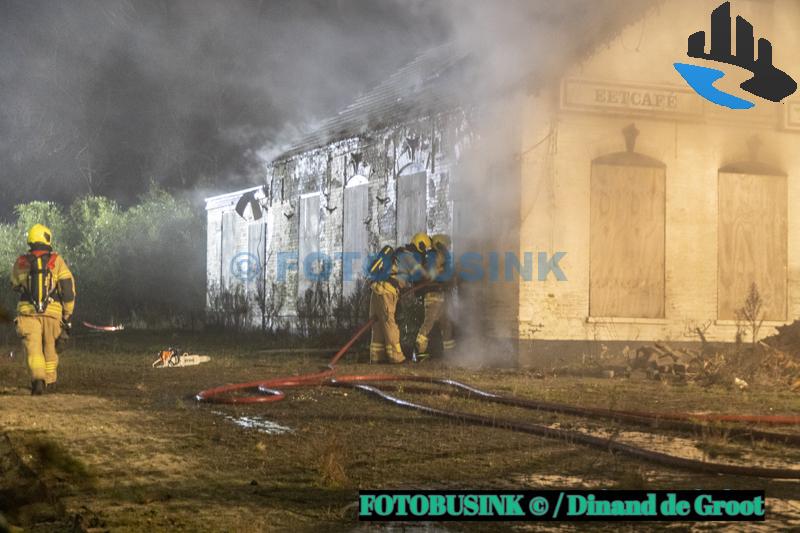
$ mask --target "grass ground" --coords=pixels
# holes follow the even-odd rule
[[[800,483],[690,474],[570,444],[497,429],[470,426],[399,409],[349,390],[320,387],[290,391],[287,401],[262,406],[224,406],[199,404],[192,398],[200,389],[222,384],[295,374],[320,368],[330,357],[323,352],[273,351],[285,343],[248,337],[124,332],[78,337],[63,355],[57,392],[34,398],[29,396],[27,368],[19,355],[10,360],[5,354],[14,346],[3,347],[0,357],[0,433],[6,434],[14,451],[47,490],[46,498],[6,513],[9,520],[35,531],[67,530],[77,524],[90,531],[269,531],[394,529],[357,522],[355,505],[358,488],[747,488],[767,490],[770,517],[764,530],[800,528]],[[746,391],[655,383],[644,379],[538,378],[523,370],[467,370],[430,362],[423,366],[381,367],[380,371],[432,374],[462,380],[483,388],[539,399],[606,408],[667,411],[688,409],[740,413],[800,413],[800,396],[789,392],[757,389]],[[633,440],[718,460],[798,464],[799,450],[760,443],[736,444],[715,432],[699,436],[663,432],[666,438],[651,440],[631,427],[611,427],[608,423],[473,402],[440,392],[430,395],[400,393],[422,403],[599,432],[614,431]],[[158,349],[175,344],[196,353],[212,355],[211,363],[179,369],[154,369],[150,366]],[[352,354],[339,366],[342,373],[376,372]],[[487,524],[445,524],[447,531],[486,531]],[[643,525],[606,524],[601,531],[640,530]],[[529,529],[537,525],[495,524],[492,529]],[[270,422],[292,431],[269,434]],[[238,421],[260,427],[242,427]],[[572,531],[580,526],[561,525]]]

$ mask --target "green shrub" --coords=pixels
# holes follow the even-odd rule
[[[157,188],[152,188],[138,203],[126,210],[107,198],[90,196],[77,199],[66,209],[50,202],[32,202],[15,206],[16,221],[0,225],[0,276],[7,280],[16,257],[26,251],[25,237],[28,228],[36,223],[43,223],[53,230],[54,248],[63,256],[75,276],[78,295],[76,313],[78,318],[98,323],[124,322],[136,326],[193,328],[201,324],[205,305],[205,227],[201,212],[187,201],[178,199]],[[17,298],[4,281],[0,286],[0,301],[5,309],[13,309]]]

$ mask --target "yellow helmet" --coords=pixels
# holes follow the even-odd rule
[[[29,245],[36,244],[44,244],[50,246],[52,243],[52,233],[49,228],[41,224],[36,224],[30,228],[27,237],[27,242]]]
[[[421,232],[414,235],[411,240],[411,243],[416,250],[422,253],[424,253],[431,248],[432,244],[431,239],[426,233]]]
[[[436,234],[431,237],[432,245],[435,249],[449,250],[452,244],[450,236],[446,234]]]

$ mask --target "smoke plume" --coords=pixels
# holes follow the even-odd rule
[[[284,129],[330,114],[443,36],[440,19],[426,4],[364,1],[128,0],[51,2],[42,0],[4,0],[0,2],[0,97],[0,182],[3,188],[0,218],[7,218],[10,205],[35,199],[67,202],[77,195],[104,194],[126,204],[147,188],[151,180],[174,191],[200,186],[224,191],[259,180],[264,145],[278,146],[290,137]]]

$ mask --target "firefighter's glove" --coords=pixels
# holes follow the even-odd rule
[[[70,338],[72,325],[70,320],[65,318],[66,319],[62,319],[61,326],[62,326],[61,330],[61,334],[60,334],[58,339],[62,341],[66,341]]]

